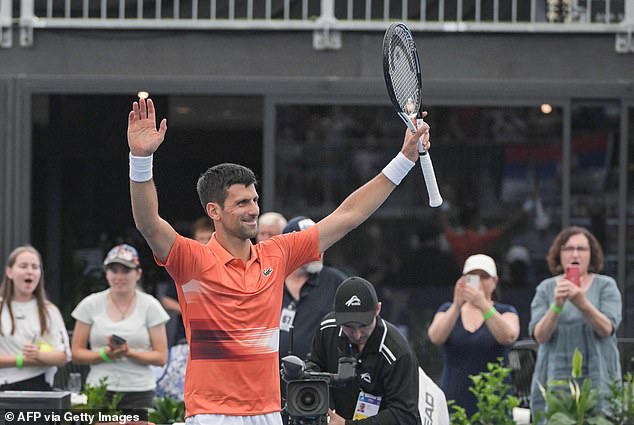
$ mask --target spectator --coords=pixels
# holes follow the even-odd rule
[[[605,395],[609,394],[608,384],[616,379],[621,380],[621,369],[616,337],[616,331],[621,321],[622,309],[621,295],[614,278],[599,273],[603,269],[604,257],[602,247],[592,233],[583,227],[572,226],[564,229],[553,240],[547,256],[548,267],[554,276],[546,279],[539,284],[531,305],[531,317],[529,332],[539,344],[536,364],[532,382],[531,409],[534,413],[545,411],[546,405],[539,389],[539,384],[547,387],[552,380],[567,380],[570,376],[571,362],[575,349],[579,349],[583,356],[583,376],[592,380],[592,385]],[[569,267],[578,267],[579,287],[565,273]]]
[[[302,359],[306,358],[311,348],[312,339],[322,317],[332,310],[336,289],[346,277],[342,272],[335,268],[323,266],[323,252],[320,259],[303,265],[288,275],[285,280],[280,323],[280,335],[279,348],[280,358],[291,353]],[[304,216],[299,216],[290,220],[283,230],[284,234],[307,229],[315,225],[314,221]],[[282,381],[281,386],[282,398],[286,396],[286,385]],[[287,423],[287,417],[283,415],[284,423]],[[292,332],[292,347],[290,346]]]
[[[412,328],[414,323],[420,321],[420,308],[436,309],[438,305],[446,299],[446,290],[454,285],[461,273],[452,255],[441,247],[440,241],[442,230],[433,220],[429,221],[419,228],[418,232],[412,232],[409,239],[408,250],[403,259],[403,263],[398,276],[392,281],[388,291],[384,291],[391,295],[388,299],[385,293],[381,295],[385,301],[389,301],[389,309],[383,308],[383,317],[396,324],[407,324]],[[393,296],[400,293],[401,302],[396,301],[400,298]]]
[[[209,242],[215,229],[212,221],[209,217],[205,216],[197,219],[194,223],[192,229],[192,238],[201,244],[205,245]]]
[[[164,294],[160,299],[161,303],[168,313],[171,313],[176,321],[173,335],[168,335],[168,341],[170,341],[170,345],[186,343],[186,338],[180,305],[179,305],[176,285],[171,280],[168,284]],[[213,233],[214,227],[213,222],[206,216],[200,218],[195,221],[192,230],[193,239],[204,245],[208,243]]]
[[[137,284],[141,277],[141,272],[137,250],[130,245],[123,244],[113,247],[108,253],[104,262],[109,289],[89,295],[80,302],[71,314],[76,320],[72,341],[73,362],[91,365],[86,383],[93,385],[99,385],[101,379],[106,378],[109,399],[116,393],[122,393],[123,397],[117,408],[148,408],[153,406],[155,379],[150,365],[163,366],[167,359],[167,340],[165,326],[169,316],[154,297],[137,289]]]
[[[20,246],[13,250],[8,257],[0,291],[1,296],[0,305],[0,390],[50,391],[57,365],[64,366],[70,358],[68,335],[63,319],[57,307],[46,298],[41,254],[31,246]]]
[[[443,362],[444,366],[440,386],[444,390],[447,400],[454,400],[456,404],[464,408],[469,416],[476,412],[476,401],[474,395],[468,390],[472,383],[470,376],[487,370],[487,363],[496,362],[499,357],[507,357],[509,348],[519,337],[519,320],[517,312],[513,306],[492,301],[498,282],[498,276],[495,262],[491,257],[481,254],[475,254],[466,259],[463,270],[463,276],[458,279],[454,288],[453,302],[447,302],[439,308],[428,330],[428,335],[432,343],[443,347]]]
[[[532,208],[532,204],[527,203],[520,209],[511,214],[504,222],[497,226],[490,229],[480,228],[478,210],[474,204],[468,203],[460,209],[459,217],[460,227],[455,229],[450,225],[448,217],[444,211],[440,213],[440,219],[444,232],[457,264],[462,265],[470,255],[478,253],[486,253],[494,242],[498,240],[510,229],[524,219]]]
[[[323,266],[323,252],[321,259],[305,264],[288,275],[285,280],[280,327],[280,340],[279,349],[281,357],[289,353],[289,333],[291,325],[293,332],[293,341],[292,354],[304,359],[310,351],[313,335],[319,324],[321,318],[332,310],[336,289],[346,277],[342,272],[335,268]],[[287,233],[304,230],[315,225],[314,221],[304,215],[291,219],[285,227],[282,233]]]
[[[268,212],[261,215],[258,220],[258,226],[256,238],[256,242],[260,242],[268,239],[271,237],[282,233],[284,228],[287,224],[287,221],[285,217],[279,213],[275,212]]]
[[[333,388],[329,416],[329,425],[342,425],[350,421],[372,417],[371,423],[394,425],[420,424],[418,405],[419,382],[418,361],[407,341],[396,327],[379,316],[382,304],[378,301],[374,286],[366,280],[359,277],[350,277],[341,284],[335,295],[334,311],[324,317],[314,336],[312,349],[306,366],[308,370],[337,373],[340,357],[356,357],[356,379],[342,387]]]
[[[185,324],[190,346],[190,354],[185,381],[185,403],[189,425],[218,423],[223,421],[248,425],[281,423],[278,349],[280,316],[284,278],[303,264],[320,259],[320,254],[366,220],[382,204],[415,164],[418,157],[417,145],[421,139],[426,150],[429,146],[429,127],[424,121],[415,133],[406,130],[401,152],[378,175],[347,197],[337,209],[314,226],[303,231],[279,235],[253,245],[251,239],[256,237],[259,209],[255,175],[251,170],[241,165],[227,163],[211,167],[198,179],[197,187],[202,206],[217,229],[207,247],[179,235],[172,226],[159,216],[157,191],[152,178],[153,154],[163,142],[167,129],[167,121],[163,118],[157,129],[156,114],[152,100],[139,99],[128,114],[128,145],[130,149],[130,189],[134,221],[138,229],[149,244],[158,263],[165,266],[177,285],[181,286],[195,279],[200,284],[180,293]]]

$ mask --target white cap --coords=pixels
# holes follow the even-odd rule
[[[528,264],[530,263],[530,254],[527,248],[519,245],[515,245],[510,248],[506,255],[506,262],[510,263],[518,261]]]
[[[463,274],[467,274],[475,270],[481,270],[487,273],[493,277],[497,277],[497,270],[495,262],[492,258],[486,255],[482,254],[477,254],[469,257],[465,262],[463,270]]]

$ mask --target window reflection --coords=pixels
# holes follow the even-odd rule
[[[601,104],[593,103],[589,104],[579,103],[573,104],[571,141],[572,145],[571,160],[571,223],[581,225],[590,229],[602,245],[606,255],[604,273],[616,277],[617,273],[618,201],[618,186],[619,119],[620,109],[618,103],[606,103]]]
[[[531,107],[445,106],[429,108],[428,121],[432,129],[431,153],[450,225],[460,230],[462,213],[471,207],[476,218],[478,231],[502,225],[530,200],[534,206],[523,219],[512,223],[486,250],[497,260],[503,281],[504,300],[519,307],[522,323],[522,334],[526,333],[530,304],[536,283],[549,274],[544,260],[550,241],[560,229],[561,200],[562,110],[556,106],[545,114],[538,103]],[[302,214],[319,219],[333,210],[346,196],[381,170],[401,146],[405,128],[389,106],[314,105],[280,105],[277,109],[275,209],[290,217]],[[410,328],[421,327],[420,318],[430,316],[443,301],[450,299],[450,288],[456,279],[447,280],[446,273],[438,269],[421,274],[423,258],[413,268],[410,260],[431,238],[438,249],[454,259],[453,270],[462,268],[450,251],[440,223],[440,210],[430,208],[422,176],[417,166],[370,220],[331,248],[326,255],[326,261],[349,272],[369,277],[382,291],[387,319]],[[438,234],[431,234],[435,225]]]

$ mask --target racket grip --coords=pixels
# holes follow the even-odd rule
[[[429,153],[428,152],[419,156],[422,172],[425,182],[429,197],[429,205],[432,207],[439,207],[443,202],[437,183],[433,166]]]
[[[418,144],[420,164],[428,193],[429,199],[429,205],[432,207],[439,207],[443,202],[438,186],[433,166],[430,155],[424,148],[421,140],[419,138]],[[423,121],[422,119],[417,119],[417,125],[421,126]]]

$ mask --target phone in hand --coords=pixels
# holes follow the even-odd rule
[[[110,337],[110,342],[114,345],[122,345],[126,343],[127,342],[126,339],[123,338],[115,334],[112,334]]]
[[[566,272],[566,276],[565,274],[566,279],[570,281],[578,287],[580,287],[580,276],[579,267],[575,265],[571,265],[567,267]]]
[[[480,285],[480,276],[475,274],[466,274],[465,277],[467,285],[468,285],[474,288],[474,289],[478,289]]]

